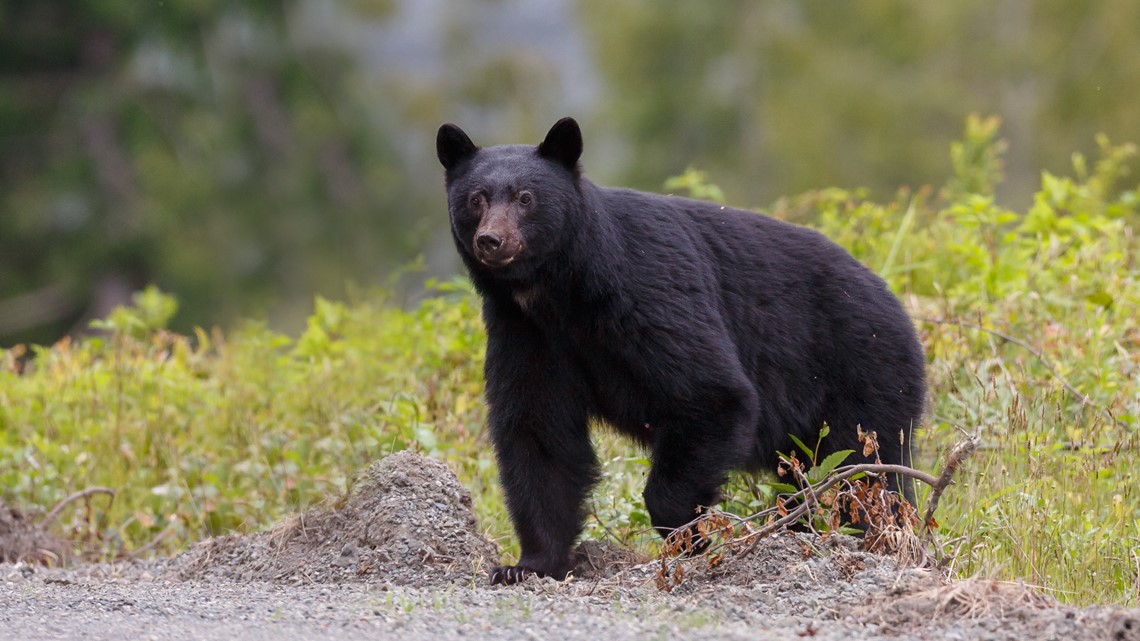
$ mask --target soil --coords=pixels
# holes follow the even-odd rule
[[[15,508],[8,506],[0,499],[0,562],[15,563],[23,561],[44,564],[60,564],[67,561],[67,551],[69,546],[63,541],[51,535],[40,526],[41,521]]]
[[[406,639],[660,638],[821,639],[1040,639],[1140,641],[1140,611],[1105,607],[1066,607],[1022,584],[981,580],[951,581],[935,571],[907,566],[896,558],[863,552],[858,538],[786,533],[765,539],[748,551],[735,551],[713,564],[706,556],[666,561],[650,560],[603,542],[582,543],[573,577],[563,582],[533,578],[517,586],[488,586],[485,572],[500,558],[495,545],[479,534],[468,494],[444,463],[404,451],[371,465],[349,495],[333,506],[292,517],[271,530],[247,536],[232,535],[207,541],[174,558],[112,565],[87,564],[59,570],[34,564],[39,534],[27,518],[9,509],[0,514],[0,639],[315,639],[370,639],[391,634]]]

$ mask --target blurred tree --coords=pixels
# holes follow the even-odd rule
[[[1064,172],[1072,150],[1094,151],[1094,133],[1104,131],[1117,140],[1140,140],[1140,121],[1134,116],[1140,93],[1140,3],[1130,0],[1034,2],[1030,0],[966,0],[948,3],[877,0],[849,3],[809,0],[692,3],[681,0],[582,0],[582,18],[592,37],[610,97],[602,120],[616,122],[616,133],[628,139],[626,181],[636,186],[655,189],[691,164],[706,169],[734,203],[764,203],[787,193],[830,185],[865,186],[889,194],[901,184],[939,183],[951,172],[947,150],[969,112],[999,115],[1009,144],[1005,181],[997,195],[1007,200],[1027,201],[1042,167]]]
[[[395,145],[369,124],[369,104],[353,100],[356,80],[348,54],[335,43],[311,43],[290,32],[290,4],[272,1],[118,2],[102,0],[8,0],[0,4],[0,286],[0,337],[50,340],[84,317],[101,316],[151,280],[178,293],[186,311],[183,323],[210,323],[236,312],[261,313],[284,299],[279,292],[298,291],[306,307],[313,291],[339,291],[348,277],[389,268],[413,253],[418,241],[406,223],[376,214],[390,208],[413,210],[424,203],[400,188],[410,180],[392,156]]]

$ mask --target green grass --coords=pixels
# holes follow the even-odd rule
[[[1000,177],[1000,149],[992,121],[973,120],[955,152],[956,174],[942,192],[901,193],[892,203],[871,203],[856,192],[825,190],[776,204],[771,214],[815,225],[885,276],[916,318],[928,356],[932,419],[915,437],[916,464],[931,471],[962,430],[981,433],[983,444],[942,500],[937,518],[956,573],[1027,579],[1068,602],[1139,604],[1140,494],[1135,488],[1140,404],[1140,242],[1137,238],[1139,191],[1121,186],[1135,150],[1102,142],[1101,158],[1092,164],[1075,156],[1073,178],[1044,175],[1041,191],[1027,212],[1010,212],[994,204],[991,191]],[[96,485],[117,490],[113,503],[99,496],[67,508],[57,528],[109,555],[137,548],[169,530],[158,551],[173,552],[210,535],[263,528],[284,514],[345,493],[354,471],[394,450],[411,447],[448,461],[474,496],[481,527],[514,554],[512,531],[499,494],[481,397],[484,337],[475,294],[459,280],[433,288],[435,295],[406,310],[373,295],[347,304],[318,300],[306,330],[298,337],[283,336],[258,324],[182,337],[162,329],[174,301],[151,289],[103,322],[107,336],[32,348],[35,357],[22,369],[23,346],[0,354],[0,496],[10,504],[45,511],[73,492]],[[602,429],[595,438],[606,475],[592,500],[587,536],[612,538],[650,551],[656,544],[640,494],[649,465],[644,453]],[[769,495],[742,477],[732,483],[728,507],[743,510]],[[700,187],[700,172],[690,172],[682,188]],[[1018,338],[1022,346],[976,326]],[[1061,376],[1089,400],[1065,388]]]

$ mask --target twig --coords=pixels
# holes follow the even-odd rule
[[[87,498],[97,494],[102,494],[110,496],[113,502],[115,495],[115,490],[104,487],[91,487],[73,494],[65,498],[56,505],[44,518],[40,524],[40,528],[46,530],[58,517],[62,510],[70,504],[78,500]]]
[[[839,483],[859,474],[894,474],[911,477],[932,486],[940,482],[935,477],[925,472],[901,465],[900,464],[861,464],[841,467],[836,469],[826,478],[815,485],[804,488],[789,497],[793,502],[806,495],[809,491],[817,495],[822,494]],[[760,540],[788,525],[794,523],[808,512],[808,502],[800,500],[795,507],[780,518],[746,535],[742,540],[750,538],[754,540],[744,554],[752,551]],[[766,510],[748,517],[744,520],[751,520],[771,511]]]
[[[803,506],[809,515],[815,512],[816,507],[818,504],[818,497],[811,484],[804,473],[800,468],[798,464],[792,466],[793,472],[803,486],[804,496]],[[816,534],[812,519],[810,516],[807,520],[807,526],[810,531]]]
[[[937,479],[928,473],[907,466],[896,464],[870,463],[837,467],[830,476],[813,486],[802,490],[791,496],[795,498],[809,489],[818,495],[823,493],[840,482],[859,474],[889,475],[894,474],[910,477],[930,485],[937,483]]]
[[[925,472],[901,465],[893,464],[872,463],[838,467],[828,476],[810,488],[803,488],[796,492],[787,496],[787,500],[793,502],[804,503],[799,500],[804,498],[809,489],[813,490],[816,495],[823,493],[835,485],[854,476],[862,473],[879,475],[896,474],[913,478],[932,486],[938,482],[937,478]],[[751,521],[774,511],[777,508],[768,508],[759,512],[743,517],[736,517],[743,521]],[[702,517],[698,517],[682,528],[694,524]]]
[[[130,560],[134,560],[139,558],[154,548],[176,531],[179,523],[172,523],[149,542],[148,543],[125,554],[121,557]]]
[[[922,317],[915,317],[920,321],[933,324],[951,325],[983,332],[1019,346],[1031,354],[1063,385],[1065,389],[1078,398],[1082,404],[1093,409],[1114,425],[1124,426],[1123,422],[1117,419],[1107,410],[1093,402],[1089,397],[1081,392],[1066,379],[1046,357],[1044,353],[1023,340],[1003,332],[975,324],[952,319],[938,319]]]
[[[932,537],[932,530],[933,516],[944,490],[953,482],[952,477],[962,462],[976,450],[980,443],[980,436],[975,434],[956,444],[949,453],[946,464],[936,482],[931,485],[933,490],[928,500],[927,510],[923,520],[923,526],[927,538]]]
[[[959,443],[951,450],[946,467],[937,478],[930,474],[904,465],[876,463],[843,466],[835,469],[827,477],[813,485],[809,485],[788,496],[789,501],[795,502],[795,506],[779,518],[757,529],[748,528],[748,533],[732,542],[737,544],[751,539],[751,544],[740,553],[745,555],[753,551],[760,540],[781,529],[794,523],[809,512],[810,497],[819,496],[838,484],[860,474],[888,475],[892,474],[909,477],[927,484],[936,490],[927,512],[927,522],[931,518],[941,493],[950,484],[954,473],[966,457],[978,447],[978,437],[972,436]],[[772,507],[745,517],[724,513],[728,517],[747,526],[761,517],[774,513],[778,508]],[[695,527],[705,514],[682,526],[678,530]],[[724,543],[713,547],[706,552],[714,552],[728,545]]]

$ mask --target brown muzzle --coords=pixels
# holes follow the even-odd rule
[[[522,251],[523,246],[516,220],[516,213],[511,206],[492,206],[487,212],[475,233],[472,243],[472,248],[475,256],[480,262],[489,267],[502,267],[516,260]]]

